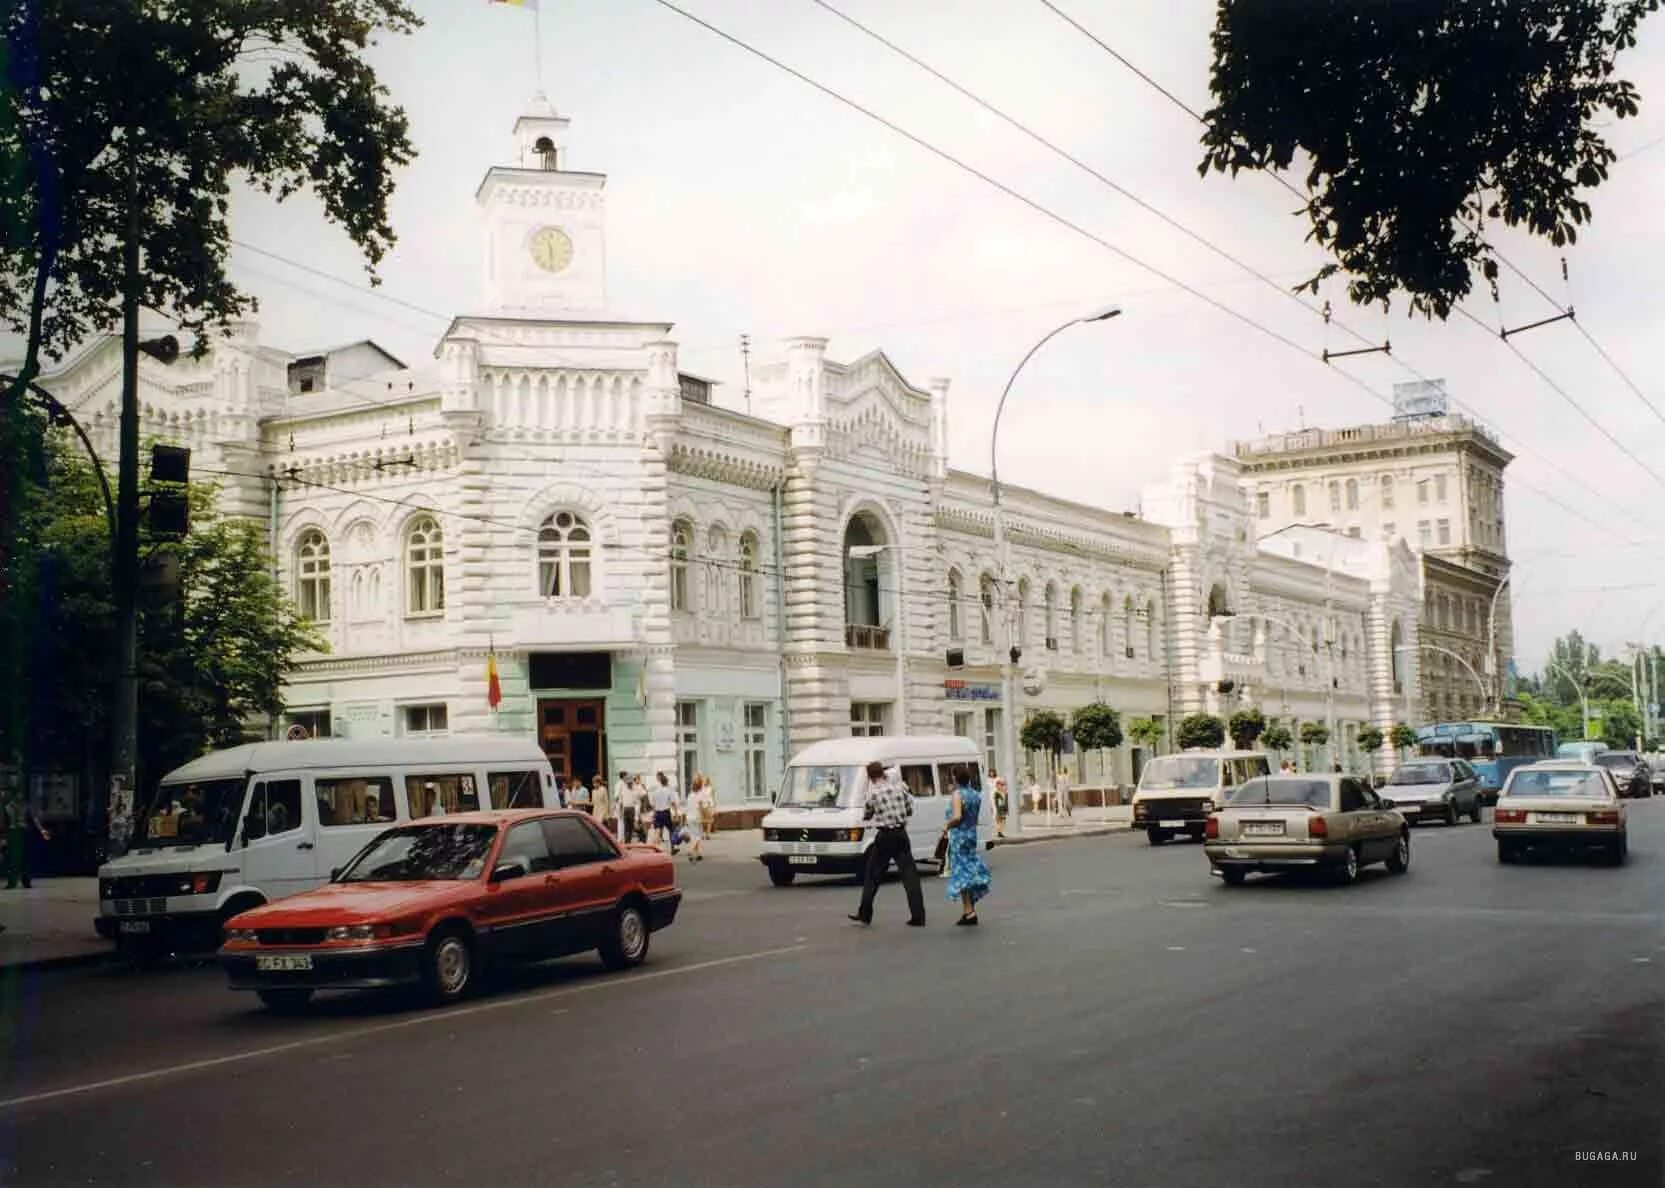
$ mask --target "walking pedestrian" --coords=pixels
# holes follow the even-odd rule
[[[34,852],[38,842],[50,841],[50,833],[21,789],[14,786],[8,790],[3,808],[6,830],[6,845],[7,889],[31,887]]]
[[[615,813],[616,835],[621,844],[630,842],[633,838],[635,812],[631,781],[627,772],[621,769],[612,791],[612,807]]]
[[[648,840],[648,830],[652,817],[652,809],[651,800],[642,775],[638,773],[632,780],[632,795],[636,810],[633,840],[645,844]]]
[[[997,837],[1003,838],[1009,807],[1008,793],[1006,781],[991,770],[991,775],[993,779]]]
[[[871,925],[878,883],[894,861],[902,877],[910,911],[909,926],[923,927],[927,921],[918,873],[911,850],[906,824],[913,811],[912,798],[903,784],[887,779],[882,763],[873,760],[866,768],[869,790],[863,817],[874,821],[877,836],[869,850],[861,900],[857,911],[848,918],[863,925]]]
[[[569,791],[569,803],[571,807],[587,812],[591,812],[593,807],[590,789],[582,780],[574,780]]]
[[[701,833],[708,837],[716,833],[716,815],[717,797],[710,777],[703,777],[703,789],[698,805]]]
[[[958,897],[963,908],[957,926],[979,924],[975,905],[991,888],[990,872],[978,852],[977,823],[980,816],[981,792],[973,785],[970,770],[964,765],[957,765],[953,772],[955,787],[944,831],[949,876],[947,898],[951,903]]]
[[[651,792],[651,801],[653,816],[654,843],[667,845],[673,857],[678,851],[675,832],[674,813],[677,803],[676,791],[671,787],[667,774],[660,770],[656,775],[656,782]]]
[[[1073,817],[1072,804],[1072,786],[1069,769],[1065,767],[1060,769],[1055,778],[1055,791],[1062,814],[1067,817]]]
[[[605,829],[611,831],[614,819],[614,813],[608,786],[603,776],[597,774],[592,778],[590,792],[593,816],[596,822]]]
[[[703,860],[704,814],[703,804],[709,785],[704,774],[696,773],[693,779],[691,792],[685,808],[683,828],[689,849],[688,859],[691,863]]]

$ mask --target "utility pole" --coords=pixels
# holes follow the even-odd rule
[[[137,732],[137,632],[136,611],[138,576],[138,401],[140,265],[139,254],[139,211],[136,149],[129,129],[122,146],[130,156],[127,195],[127,215],[123,249],[122,310],[122,379],[118,445],[119,452],[115,542],[112,558],[112,585],[116,622],[116,673],[109,773],[112,793],[136,794]]]

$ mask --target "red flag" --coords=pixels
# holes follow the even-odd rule
[[[494,651],[488,654],[486,672],[488,688],[487,693],[488,706],[495,711],[502,700],[502,694],[498,670]]]

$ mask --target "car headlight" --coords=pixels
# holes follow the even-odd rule
[[[225,933],[225,938],[227,942],[258,943],[258,933],[252,929],[228,929]]]
[[[847,831],[846,836],[848,841],[853,842],[858,842],[862,841],[865,831],[863,828],[852,828]]]
[[[336,926],[329,929],[326,938],[333,941],[358,940],[365,940],[372,939],[384,933],[382,929],[375,925],[369,924],[356,924],[345,926]]]

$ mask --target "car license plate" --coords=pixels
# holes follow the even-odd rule
[[[1159,826],[1163,828],[1184,828],[1188,822],[1181,820],[1163,820],[1159,822]]]
[[[123,934],[148,934],[151,929],[150,921],[120,921],[118,926],[119,932]]]
[[[1243,832],[1245,836],[1282,836],[1285,832],[1284,822],[1245,822],[1243,826]]]
[[[1549,812],[1534,813],[1534,818],[1537,823],[1550,824],[1579,824],[1579,815],[1575,813]]]
[[[313,967],[311,955],[261,955],[256,957],[256,969],[262,971],[310,971]]]
[[[817,864],[817,860],[814,856],[794,855],[789,858],[789,864],[796,865],[807,865],[812,866]]]

